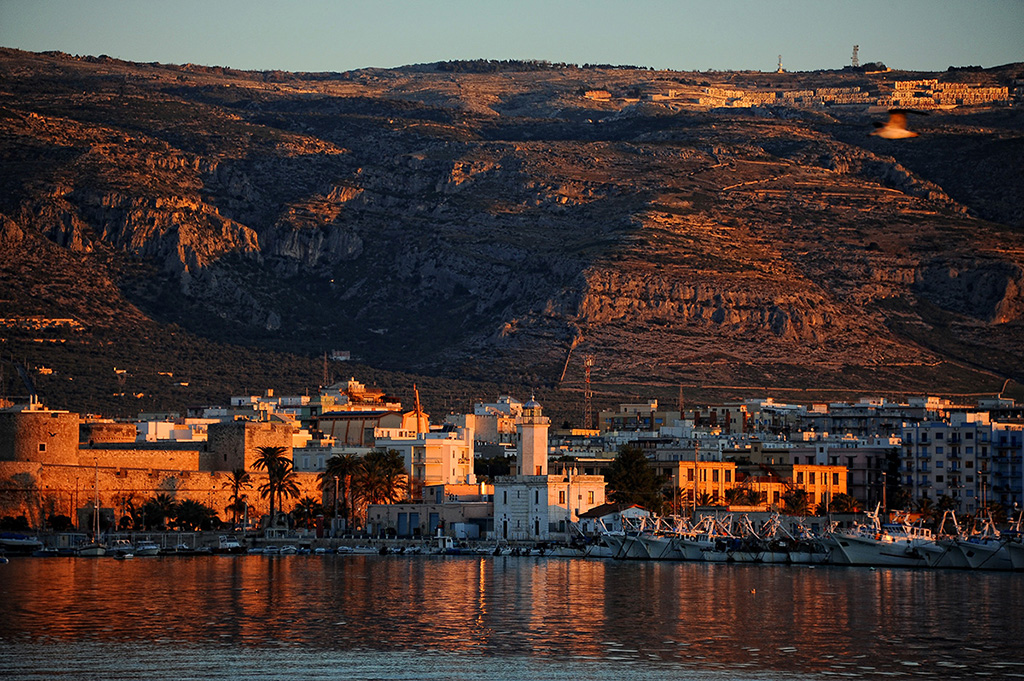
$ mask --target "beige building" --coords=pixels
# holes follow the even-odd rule
[[[473,430],[466,428],[460,428],[452,426],[422,431],[398,429],[378,428],[375,432],[375,446],[379,449],[393,449],[403,456],[406,471],[414,490],[433,485],[458,484],[475,484]]]

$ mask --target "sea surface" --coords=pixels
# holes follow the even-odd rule
[[[1024,678],[1024,574],[870,568],[634,562],[529,557],[245,555],[229,556],[106,558],[14,558],[0,568],[0,679],[509,679],[624,681],[633,679]]]

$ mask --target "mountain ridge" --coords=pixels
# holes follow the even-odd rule
[[[523,386],[580,388],[583,353],[596,356],[600,381],[609,384],[812,386],[859,391],[995,392],[1007,378],[1024,382],[1022,171],[1013,160],[1024,144],[1021,110],[1013,107],[937,111],[917,125],[922,137],[894,143],[869,137],[872,114],[863,107],[732,109],[643,99],[676,86],[699,92],[703,78],[749,90],[786,85],[786,74],[688,74],[620,69],[572,69],[472,74],[398,68],[319,76],[153,65],[0,50],[0,164],[3,168],[0,232],[7,282],[33,281],[57,253],[84,279],[107,279],[90,297],[56,275],[32,285],[51,292],[47,305],[9,287],[12,310],[52,309],[58,318],[75,306],[88,329],[131,333],[172,324],[198,337],[314,357],[337,347],[381,368]],[[896,79],[928,75],[993,83],[1013,81],[1020,64],[982,72],[935,74],[804,73],[790,75],[790,89],[832,84],[886,91]],[[600,88],[640,95],[597,102],[585,94]],[[12,356],[24,356],[32,347],[13,337],[5,341]]]

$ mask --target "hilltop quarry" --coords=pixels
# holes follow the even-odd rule
[[[153,64],[2,50],[0,54],[0,251],[11,319],[40,315],[76,319],[85,327],[77,339],[127,334],[170,322],[204,339],[314,355],[338,347],[375,366],[474,379],[573,387],[582,383],[582,353],[596,356],[602,383],[774,387],[815,385],[844,390],[997,391],[1006,378],[1024,382],[1024,180],[1019,159],[1024,148],[1019,79],[1024,66],[934,74],[846,71],[802,73],[685,73],[635,69],[506,64],[483,74],[479,64],[446,64],[332,74],[295,74]],[[920,137],[893,142],[868,135],[887,107],[911,102],[931,113],[911,120]],[[12,332],[8,349],[28,358],[32,342]]]

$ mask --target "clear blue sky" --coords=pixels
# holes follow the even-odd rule
[[[835,69],[849,64],[853,45],[860,44],[860,62],[881,61],[892,68],[939,71],[951,65],[995,66],[1024,60],[1024,0],[529,0],[363,0],[359,1],[295,0],[0,0],[0,46],[36,51],[55,50],[82,55],[106,55],[131,61],[217,65],[244,69],[302,71],[341,71],[367,67],[386,67],[451,59],[540,59],[578,63],[631,64],[681,70],[774,70],[780,53],[787,70]]]

